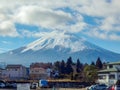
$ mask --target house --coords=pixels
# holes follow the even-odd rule
[[[100,83],[104,83],[108,85],[110,85],[115,84],[117,80],[120,80],[120,62],[110,62],[112,63],[107,63],[106,65],[106,69],[98,71],[98,81],[96,82]]]
[[[26,67],[22,65],[18,64],[19,65],[11,64],[9,65],[7,65],[5,69],[2,71],[2,75],[3,79],[16,80],[23,79],[27,78],[27,73],[26,75],[27,71],[26,73]]]
[[[32,63],[30,66],[30,79],[34,80],[47,79],[48,77],[47,70],[44,66],[43,64],[39,63]]]

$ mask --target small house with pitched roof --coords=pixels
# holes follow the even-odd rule
[[[120,80],[120,60],[119,62],[115,62],[107,63],[106,65],[106,69],[105,69],[98,71],[98,83],[103,83],[109,85],[115,84],[117,80]]]

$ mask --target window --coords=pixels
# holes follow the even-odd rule
[[[40,71],[36,70],[34,71],[37,73]]]
[[[109,75],[109,79],[115,79],[115,75],[114,74],[110,74],[112,75]]]
[[[31,71],[31,73],[34,73],[34,71]]]
[[[97,78],[102,79],[106,79],[106,75],[101,75]]]
[[[14,70],[17,71],[17,69]]]
[[[109,65],[109,68],[113,68],[113,65]]]
[[[120,80],[120,75],[118,77]]]

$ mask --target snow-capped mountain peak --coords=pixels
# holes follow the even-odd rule
[[[46,33],[42,34],[41,35],[40,39],[37,40],[33,42],[26,46],[26,48],[21,52],[25,52],[29,50],[33,50],[34,51],[44,49],[49,49],[58,47],[61,52],[62,48],[66,48],[70,50],[70,52],[75,52],[83,50],[88,48],[89,47],[85,45],[85,42],[87,42],[83,39],[77,37],[77,36],[69,34],[70,33],[63,33],[54,32],[50,33]]]
[[[43,33],[39,34],[40,38],[37,40],[27,45],[28,46],[17,48],[19,49],[12,50],[8,52],[4,53],[0,55],[0,60],[6,62],[10,63],[14,63],[29,64],[33,62],[54,62],[58,60],[67,60],[67,58],[71,56],[74,61],[74,62],[76,62],[75,60],[79,59],[78,58],[83,62],[91,63],[92,61],[96,61],[96,60],[99,56],[101,59],[102,60],[106,62],[112,61],[116,61],[120,59],[120,54],[115,53],[104,49],[97,46],[91,43],[90,43],[84,39],[81,38],[75,35],[68,33],[64,33],[66,32],[60,33],[55,31],[53,32],[47,33]]]

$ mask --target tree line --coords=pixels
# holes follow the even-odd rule
[[[69,79],[74,80],[91,81],[95,81],[97,78],[97,71],[103,68],[104,66],[104,62],[103,64],[99,56],[96,60],[96,62],[93,62],[92,60],[91,64],[86,64],[88,63],[83,64],[80,60],[81,59],[77,59],[77,61],[75,62],[73,62],[72,57],[69,57],[66,61],[66,62],[63,60],[54,62],[52,66],[53,70],[57,71],[59,72],[59,76],[58,76],[55,78],[62,79],[67,79],[65,78]]]

